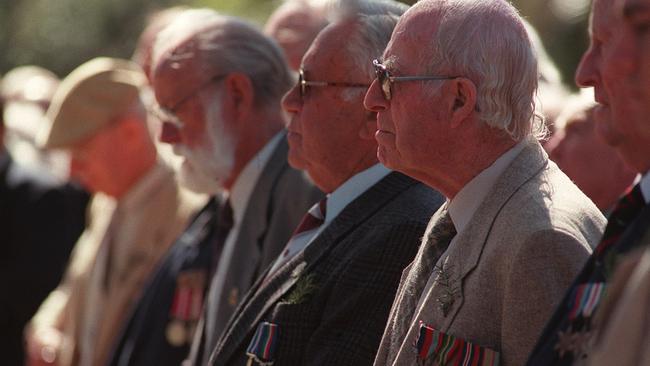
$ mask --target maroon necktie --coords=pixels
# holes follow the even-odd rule
[[[608,222],[602,239],[596,249],[596,256],[607,250],[610,246],[617,242],[624,231],[638,215],[645,205],[645,201],[640,188],[640,184],[636,184],[633,188],[624,195],[618,202],[608,219]]]

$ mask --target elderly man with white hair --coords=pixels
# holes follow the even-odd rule
[[[201,363],[201,348],[213,345],[242,296],[280,252],[303,214],[322,194],[300,172],[289,167],[287,160],[288,147],[283,129],[285,122],[279,100],[293,81],[280,47],[247,22],[206,9],[192,9],[179,14],[159,35],[154,48],[150,78],[158,104],[159,119],[163,122],[161,141],[171,144],[183,161],[180,174],[181,182],[194,191],[217,195],[178,239],[141,299],[115,348],[111,365],[179,365],[188,354],[193,341],[195,345],[194,362]]]
[[[417,256],[411,266],[405,270],[374,365],[454,364],[522,365],[540,333],[546,320],[560,300],[571,279],[581,268],[602,232],[604,218],[590,200],[551,162],[536,139],[541,126],[535,118],[533,98],[537,84],[537,63],[524,26],[514,7],[504,0],[425,0],[419,2],[400,19],[381,61],[375,61],[377,77],[367,93],[365,103],[368,109],[377,113],[379,157],[387,166],[403,172],[441,191],[449,200],[432,218]]]
[[[289,164],[306,171],[318,187],[328,193],[327,199],[312,207],[277,261],[253,287],[234,315],[209,360],[209,365],[338,365],[362,366],[372,364],[402,271],[414,257],[429,216],[444,202],[441,195],[409,177],[387,169],[376,161],[375,114],[366,112],[362,103],[365,92],[374,75],[372,65],[367,60],[383,52],[398,19],[407,7],[394,1],[365,0],[345,3],[349,8],[335,9],[341,16],[319,34],[303,58],[298,84],[284,97],[283,106],[291,116],[289,127]]]

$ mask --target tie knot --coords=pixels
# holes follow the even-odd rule
[[[294,232],[292,237],[307,231],[309,231],[317,228],[324,223],[326,215],[326,206],[327,198],[325,198],[320,201],[312,206],[306,214],[304,215],[302,220]]]

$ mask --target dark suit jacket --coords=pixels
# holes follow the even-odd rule
[[[170,314],[179,278],[184,274],[198,271],[206,274],[206,281],[202,284],[204,296],[211,281],[207,275],[212,269],[214,230],[217,219],[217,202],[211,201],[201,212],[173,246],[139,303],[119,340],[109,365],[178,365],[187,357],[192,339],[190,331],[183,344],[174,346],[170,343],[166,333],[172,318]],[[278,255],[305,211],[323,195],[310,183],[302,173],[289,167],[286,158],[288,146],[284,139],[279,143],[263,171],[251,196],[242,222],[242,226],[226,283],[225,294],[244,294],[259,275]],[[228,295],[219,311],[218,318],[228,318],[237,306],[239,299]]]
[[[238,309],[210,359],[209,365],[244,365],[247,361],[246,350],[259,323],[265,321],[278,325],[277,347],[273,357],[274,365],[371,365],[373,360],[403,268],[413,259],[430,216],[443,202],[442,196],[421,184],[399,173],[391,173],[348,205],[303,252],[299,253],[276,271],[266,280],[258,280]]]
[[[568,320],[569,306],[573,299],[573,293],[579,285],[609,281],[619,257],[629,253],[643,245],[647,245],[642,239],[650,230],[650,204],[647,204],[638,216],[625,230],[617,242],[601,255],[592,255],[580,273],[575,279],[572,285],[567,291],[562,301],[549,321],[535,348],[528,359],[527,365],[533,366],[538,365],[572,365],[576,358],[574,352],[566,352],[561,355],[556,348],[558,344],[560,331],[565,332],[569,329],[575,333],[589,330],[591,335],[597,334],[590,319],[577,319],[573,321]],[[585,350],[588,354],[590,349],[585,349]]]
[[[0,151],[0,241],[2,253],[0,257],[0,351],[3,365],[23,365],[23,328],[36,311],[39,305],[58,283],[63,273],[69,255],[85,224],[85,211],[89,196],[82,190],[73,186],[59,184],[46,173],[28,169],[18,165],[7,155]]]

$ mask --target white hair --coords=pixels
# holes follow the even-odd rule
[[[428,1],[425,6],[438,13],[439,22],[437,31],[432,41],[432,51],[423,62],[429,65],[428,72],[433,74],[442,73],[467,77],[477,85],[477,107],[479,118],[488,125],[506,131],[514,140],[519,141],[529,136],[543,138],[547,132],[542,117],[536,113],[534,96],[538,85],[538,69],[536,57],[528,35],[517,10],[505,0],[438,0]]]
[[[372,59],[381,57],[391,37],[393,30],[401,15],[409,8],[405,4],[390,0],[330,0],[328,7],[328,18],[332,23],[350,21],[354,22],[356,26],[354,31],[349,36],[345,46],[346,56],[352,60],[354,64],[359,67],[361,72],[374,79],[374,70],[372,66]]]
[[[214,77],[217,72],[221,75],[233,72],[241,72],[249,77],[254,87],[256,105],[260,107],[279,105],[279,101],[292,84],[293,80],[281,49],[273,40],[265,36],[251,24],[238,18],[222,15],[211,9],[191,9],[183,12],[167,27],[159,34],[154,51],[154,60],[158,60],[162,57],[172,57],[179,65],[189,58],[198,58],[199,69],[192,71],[207,78]],[[169,48],[168,44],[181,45],[170,55],[165,53]]]

